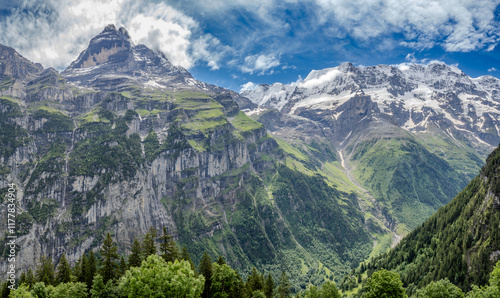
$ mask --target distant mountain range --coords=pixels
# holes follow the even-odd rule
[[[472,79],[455,67],[436,62],[426,65],[406,64],[359,67],[346,63],[334,68],[313,71],[302,81],[286,85],[279,83],[259,86],[242,94],[256,104],[258,108],[251,108],[248,114],[262,123],[271,131],[273,136],[284,139],[303,147],[315,139],[331,144],[337,150],[344,167],[350,170],[350,176],[368,190],[375,199],[382,204],[381,209],[390,222],[401,223],[401,228],[407,231],[414,228],[439,207],[451,199],[479,169],[485,157],[500,141],[500,80],[489,76]]]
[[[304,81],[290,85],[263,85],[252,91],[241,94],[196,80],[184,68],[172,65],[163,53],[133,43],[126,29],[110,25],[90,41],[89,45],[63,73],[31,62],[11,48],[0,45],[0,193],[4,197],[9,183],[18,185],[20,202],[17,226],[20,268],[27,268],[37,263],[41,255],[50,255],[57,261],[64,252],[72,264],[86,251],[99,249],[106,232],[111,232],[121,252],[129,251],[134,237],[142,237],[150,226],[161,229],[164,225],[179,243],[186,245],[196,264],[205,250],[214,258],[221,255],[244,274],[253,266],[271,272],[276,278],[286,268],[296,289],[323,282],[325,277],[338,279],[362,261],[384,251],[456,195],[480,169],[486,156],[499,142],[499,80],[489,77],[470,79],[457,69],[443,64],[358,67],[348,64],[311,73]],[[7,213],[1,209],[0,229],[5,230]],[[6,268],[7,262],[1,259],[0,268]]]

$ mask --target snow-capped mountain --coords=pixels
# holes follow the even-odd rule
[[[411,132],[426,131],[430,125],[436,125],[452,136],[463,135],[473,144],[486,147],[490,150],[500,142],[500,80],[490,76],[471,78],[456,67],[436,62],[424,66],[415,64],[381,65],[366,67],[357,67],[348,62],[337,67],[320,70],[314,70],[302,81],[286,85],[279,83],[259,86],[253,90],[243,92],[242,94],[261,107],[278,109],[282,112],[293,115],[300,115],[310,118],[306,114],[312,110],[325,112],[336,121],[342,112],[342,106],[355,97],[366,96],[368,100],[376,104],[373,113],[366,113],[372,117],[389,119],[394,123]]]

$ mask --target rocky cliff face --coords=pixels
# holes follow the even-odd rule
[[[164,226],[181,243],[186,245],[196,260],[206,249],[214,258],[221,253],[234,266],[245,270],[253,265],[279,271],[282,262],[302,263],[309,269],[307,275],[297,271],[295,282],[306,284],[307,280],[323,280],[324,276],[338,276],[348,271],[351,264],[365,258],[370,251],[371,241],[354,194],[339,191],[322,177],[306,175],[287,164],[289,156],[267,133],[264,127],[241,112],[235,100],[252,107],[248,100],[231,91],[194,80],[186,70],[171,65],[162,53],[154,52],[142,45],[133,45],[125,29],[109,26],[89,43],[89,47],[61,74],[52,69],[33,68],[25,77],[4,77],[0,104],[1,144],[0,188],[3,194],[8,183],[17,183],[19,190],[18,240],[20,269],[34,266],[41,255],[51,255],[56,261],[64,251],[72,264],[86,251],[98,249],[107,231],[111,232],[121,251],[127,251],[135,237],[141,238],[151,225],[158,229]],[[0,228],[5,228],[6,220],[1,220]],[[2,218],[6,219],[6,210],[2,208]],[[3,259],[0,264],[4,269],[7,264]]]

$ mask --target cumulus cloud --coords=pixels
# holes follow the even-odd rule
[[[250,91],[255,90],[258,86],[259,85],[250,81],[240,86],[241,87],[239,93],[242,93],[246,91]]]
[[[499,23],[495,20],[494,11],[500,2],[487,0],[469,1],[450,0],[418,1],[404,0],[400,1],[384,0],[379,1],[363,0],[316,0],[316,4],[323,9],[319,12],[320,18],[323,22],[331,22],[333,26],[341,29],[343,33],[359,40],[367,40],[393,34],[401,34],[405,37],[399,44],[420,50],[431,48],[437,45],[442,46],[446,51],[455,52],[465,52],[488,48],[498,43],[499,39]]]
[[[493,68],[488,69],[488,72],[494,72],[498,71],[495,67],[491,67]]]
[[[327,82],[329,82],[333,80],[338,76],[342,74],[341,70],[335,69],[331,69],[323,73],[316,71],[312,71],[308,77],[303,81],[298,84],[299,87],[308,88],[313,88],[321,85]]]
[[[195,20],[165,3],[140,3],[130,0],[116,0],[106,1],[96,0],[82,1],[72,0],[68,1],[58,0],[44,1],[40,0],[30,1],[26,0],[20,3],[18,7],[12,10],[11,14],[0,20],[0,43],[13,47],[29,59],[35,62],[40,62],[46,67],[51,66],[60,69],[67,67],[86,47],[90,39],[103,30],[106,25],[113,24],[127,28],[135,44],[142,43],[155,50],[161,50],[174,65],[180,65],[186,68],[190,68],[198,61],[205,61],[213,69],[218,69],[217,63],[224,53],[220,51],[220,42],[212,36],[203,34]],[[219,50],[212,56],[212,50]]]
[[[262,54],[260,55],[256,54],[256,55],[247,56],[244,60],[244,64],[241,67],[241,72],[253,74],[256,71],[259,75],[267,74],[266,73],[270,74],[274,73],[273,68],[280,65],[279,57],[278,59],[274,54],[270,54],[266,55]]]

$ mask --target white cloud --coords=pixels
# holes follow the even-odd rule
[[[389,36],[395,33],[404,35],[405,39],[399,44],[416,49],[427,49],[440,44],[446,51],[455,52],[465,52],[488,48],[498,43],[500,36],[499,24],[494,18],[494,12],[500,1],[483,0],[471,1],[449,0],[418,1],[406,0],[397,1],[391,0],[315,0],[321,9],[319,13],[320,21],[325,23],[330,22],[333,27],[340,28],[345,33],[359,40],[367,40],[384,36]]]
[[[488,72],[494,72],[498,71],[495,67],[491,67],[493,68],[488,69]]]
[[[313,88],[321,85],[327,82],[329,82],[336,78],[338,76],[342,74],[341,70],[335,69],[331,69],[326,72],[321,74],[320,75],[318,71],[312,71],[305,80],[298,84],[299,87],[308,88]]]
[[[250,81],[240,86],[241,87],[239,93],[242,93],[246,91],[250,91],[255,90],[258,86],[258,85]]]
[[[180,65],[186,68],[191,68],[198,60],[204,60],[213,70],[218,68],[218,60],[222,58],[221,50],[212,55],[212,51],[219,50],[222,46],[219,41],[210,35],[205,36],[201,31],[197,22],[192,18],[164,3],[141,3],[131,0],[112,0],[108,1],[96,0],[79,1],[75,0],[52,0],[46,1],[38,0],[32,1],[24,0],[11,15],[0,19],[0,43],[13,47],[24,56],[34,62],[40,62],[46,67],[51,66],[60,69],[67,67],[87,46],[91,38],[101,32],[106,25],[113,24],[126,27],[135,43],[142,43],[155,50],[161,50],[174,65]]]
[[[254,72],[258,72],[259,75],[270,74],[274,73],[273,68],[280,65],[279,57],[278,59],[274,54],[270,54],[266,55],[262,54],[260,55],[256,54],[256,55],[247,56],[244,60],[244,64],[240,68],[242,72],[253,74]]]

